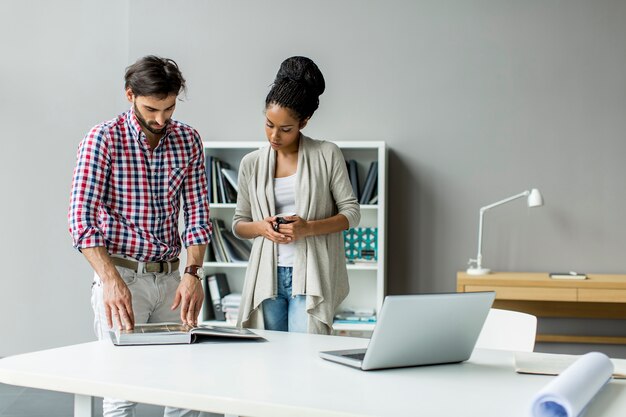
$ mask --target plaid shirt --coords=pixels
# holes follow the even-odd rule
[[[76,249],[105,246],[110,254],[126,255],[142,262],[169,260],[179,256],[181,249],[181,241],[178,235],[178,222],[181,196],[183,204],[185,228],[181,236],[186,246],[208,243],[212,231],[209,219],[209,209],[203,147],[199,134],[191,127],[173,120],[168,124],[165,135],[152,152],[132,109],[112,120],[96,126],[88,133],[79,145],[73,179],[68,217],[70,234]]]

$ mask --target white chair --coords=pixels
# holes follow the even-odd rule
[[[508,350],[529,352],[533,351],[536,337],[537,319],[534,315],[513,311],[497,309],[492,308],[489,313],[475,346],[476,348]]]

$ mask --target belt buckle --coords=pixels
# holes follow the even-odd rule
[[[149,273],[162,273],[164,270],[163,266],[164,262],[150,262],[145,264],[145,271]]]

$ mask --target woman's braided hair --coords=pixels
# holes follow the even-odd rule
[[[265,104],[266,108],[271,105],[275,104],[290,110],[298,120],[303,121],[311,117],[319,105],[319,96],[325,91],[325,83],[323,75],[317,66],[311,59],[300,56],[294,56],[283,61],[267,96]]]

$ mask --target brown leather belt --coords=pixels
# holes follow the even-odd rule
[[[179,265],[179,259],[177,258],[169,261],[151,262],[139,262],[127,259],[115,257],[111,257],[112,263],[117,266],[130,269],[137,273],[156,273],[171,272],[178,269]]]

